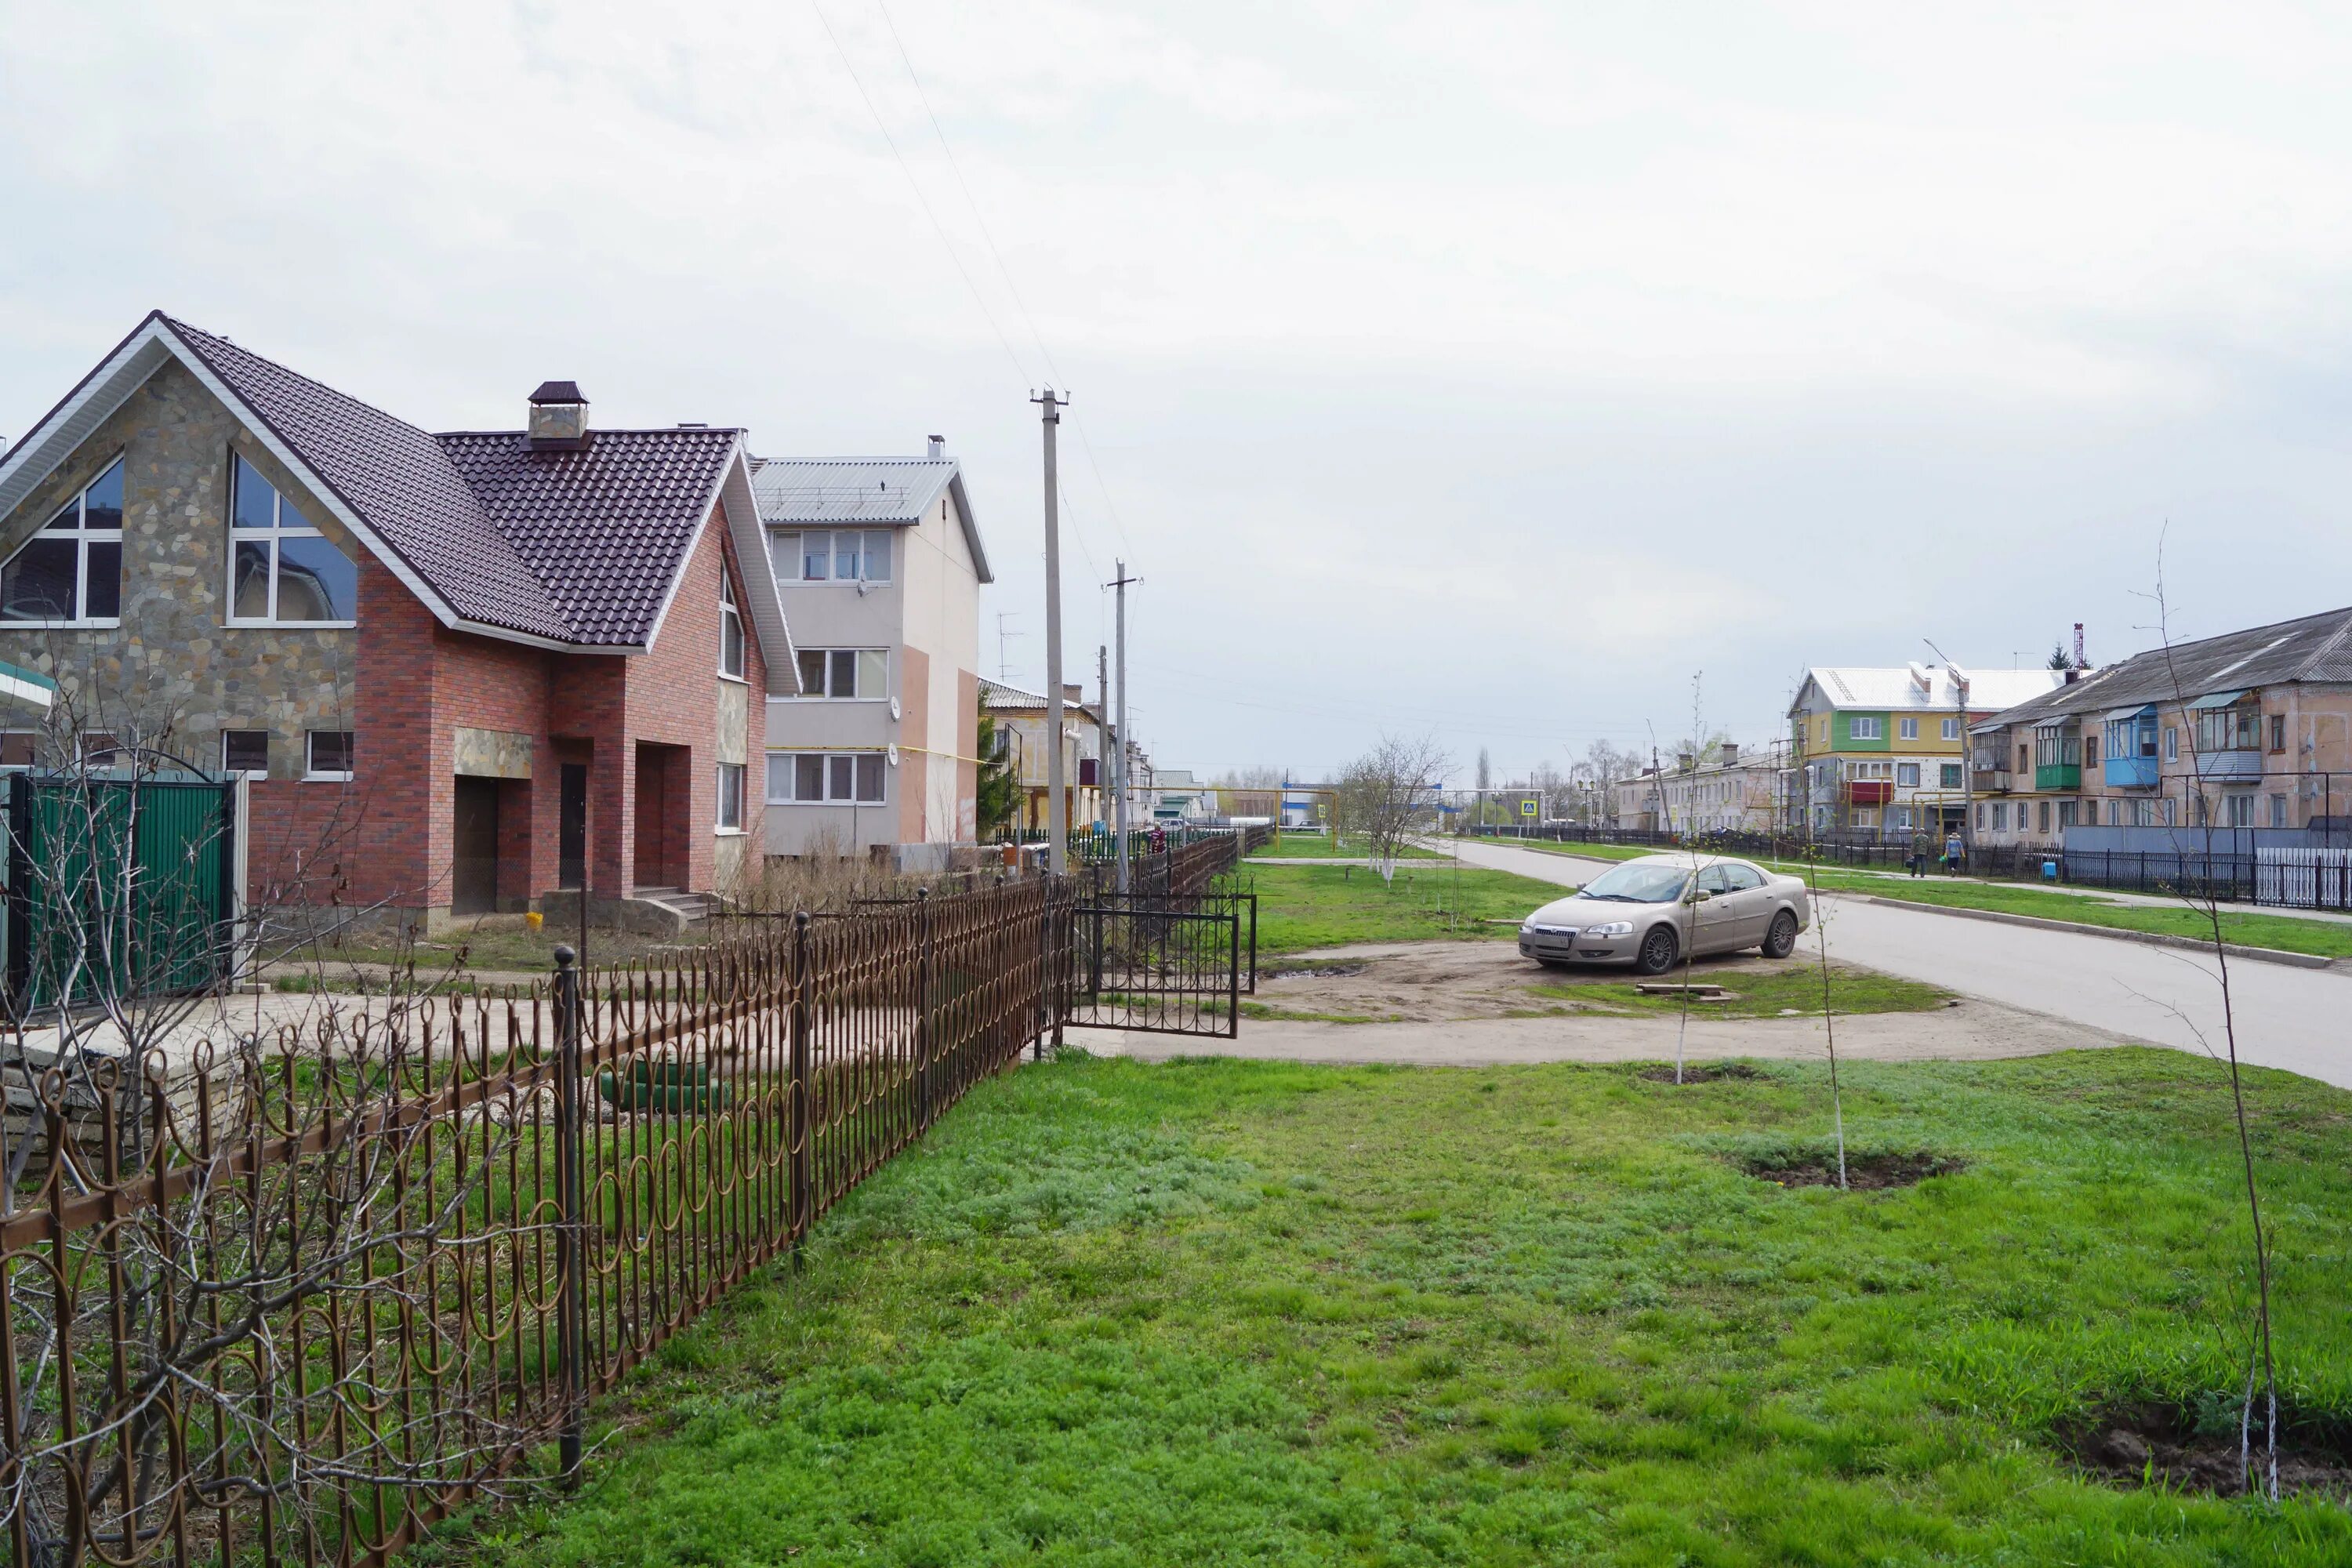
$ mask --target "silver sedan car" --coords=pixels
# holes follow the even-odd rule
[[[1664,974],[1685,955],[1707,955],[1756,947],[1773,959],[1789,957],[1811,916],[1806,887],[1800,878],[1774,873],[1746,860],[1676,852],[1644,857],[1614,866],[1573,894],[1536,910],[1518,929],[1519,952],[1549,966],[1580,962],[1633,965],[1641,974]]]

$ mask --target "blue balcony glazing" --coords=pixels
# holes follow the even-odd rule
[[[2111,788],[2154,788],[2158,782],[2158,759],[2153,756],[2137,757],[2119,757],[2109,755],[2102,763],[2104,781]]]

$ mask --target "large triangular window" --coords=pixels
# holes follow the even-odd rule
[[[356,621],[356,573],[354,563],[289,500],[241,457],[234,457],[230,537],[229,622],[234,625],[350,626]]]
[[[52,625],[111,626],[119,624],[121,572],[124,463],[119,457],[102,474],[65,506],[0,568],[0,621]]]

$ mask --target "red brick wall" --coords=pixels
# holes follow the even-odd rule
[[[684,773],[683,789],[673,774],[671,828],[685,835],[683,870],[686,889],[706,890],[713,885],[719,641],[719,577],[722,561],[734,563],[723,503],[718,503],[690,558],[654,645],[647,654],[627,661],[625,721],[631,742],[641,739],[690,749],[688,756],[672,762]],[[764,792],[755,774],[763,756],[765,668],[748,613],[745,616],[747,688],[742,689],[747,710],[745,815],[748,854],[757,859],[763,813],[757,805]],[[622,867],[634,868],[634,820],[622,818],[628,838],[619,860]],[[635,744],[630,745],[628,765],[635,771]]]
[[[566,758],[591,763],[589,879],[595,895],[617,897],[635,882],[634,778],[638,739],[684,749],[668,759],[673,805],[665,858],[693,889],[712,886],[719,703],[719,570],[733,556],[721,506],[703,531],[652,650],[642,656],[554,653],[446,628],[373,557],[362,556],[355,689],[356,777],[348,784],[270,780],[253,784],[248,872],[255,898],[446,908],[454,846],[455,730],[464,727],[526,733],[533,740],[533,778],[501,786],[499,893],[503,903],[535,896],[556,886],[560,872],[560,763]],[[766,667],[747,615],[745,850],[755,863],[761,850]]]

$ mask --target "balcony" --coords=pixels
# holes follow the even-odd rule
[[[2078,763],[2037,765],[2034,770],[2034,789],[2042,792],[2069,792],[2080,789],[2082,769]]]
[[[2263,755],[2257,749],[2245,748],[2206,752],[2200,752],[2197,758],[2198,776],[2205,779],[2259,778],[2263,773]]]
[[[2008,794],[2012,788],[2012,773],[2006,768],[1994,768],[1979,766],[1972,772],[1970,782],[1976,792],[1992,794]]]
[[[2110,788],[2148,789],[2156,787],[2159,781],[2158,761],[2155,756],[2120,757],[2110,755],[2103,763],[2104,783]]]
[[[1853,781],[1849,786],[1852,804],[1858,805],[1873,805],[1887,804],[1893,799],[1894,784],[1887,780]]]

